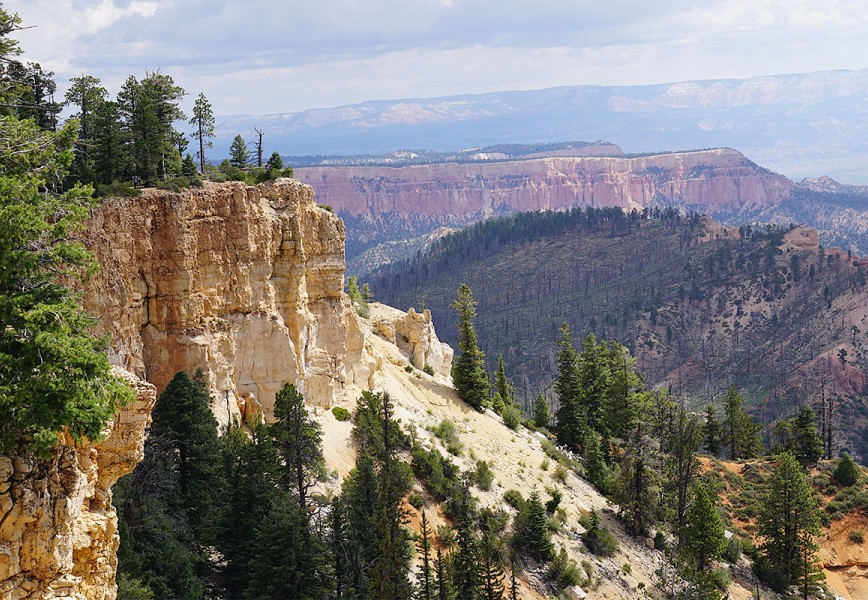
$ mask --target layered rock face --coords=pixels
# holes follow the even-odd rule
[[[162,389],[177,371],[203,370],[211,392],[215,414],[222,425],[260,408],[270,412],[275,394],[284,382],[293,382],[311,403],[326,406],[351,383],[367,388],[371,362],[364,358],[364,335],[343,291],[345,229],[339,218],[314,204],[312,188],[295,180],[284,179],[252,187],[239,183],[211,184],[177,193],[148,189],[138,197],[108,200],[93,214],[86,241],[96,254],[102,270],[88,285],[85,300],[87,309],[101,318],[101,328],[111,335],[112,360]]]
[[[334,207],[348,222],[350,248],[363,247],[373,242],[417,235],[442,225],[460,225],[474,222],[490,215],[532,210],[557,209],[575,206],[641,208],[654,205],[680,206],[711,215],[728,215],[756,211],[776,205],[791,194],[793,183],[786,178],[758,167],[735,150],[719,149],[629,158],[617,157],[561,157],[490,163],[447,163],[400,167],[314,167],[297,169],[296,176],[316,188],[319,200]]]
[[[105,439],[99,443],[85,442],[76,446],[69,438],[54,449],[48,459],[26,458],[14,455],[0,457],[0,598],[11,600],[27,598],[74,598],[78,600],[101,600],[114,598],[116,594],[115,577],[119,539],[117,532],[117,518],[112,502],[111,488],[118,479],[130,472],[142,458],[146,431],[156,398],[156,387],[116,367],[115,374],[126,378],[137,391],[137,400],[121,410],[110,425]]]

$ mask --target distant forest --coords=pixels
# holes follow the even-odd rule
[[[410,262],[387,270],[369,281],[375,299],[400,308],[430,308],[439,336],[455,345],[455,314],[448,306],[461,282],[470,285],[479,304],[478,340],[493,373],[498,354],[502,354],[526,406],[540,392],[549,395],[555,361],[554,346],[560,325],[565,322],[581,337],[589,333],[624,344],[634,354],[649,383],[665,383],[694,398],[697,405],[720,397],[732,382],[748,390],[754,409],[765,423],[790,413],[798,403],[817,395],[818,386],[810,394],[794,384],[794,370],[808,363],[838,342],[860,343],[867,324],[850,322],[833,311],[834,299],[865,290],[865,264],[837,251],[809,249],[781,250],[784,236],[792,227],[764,226],[725,230],[696,214],[680,215],[676,209],[655,209],[625,214],[621,209],[574,209],[569,211],[522,213],[483,222],[445,237]],[[864,355],[855,351],[846,364],[865,374]],[[847,407],[860,424],[868,418],[860,401]],[[849,443],[868,451],[868,441],[859,436]],[[816,368],[803,378],[821,377]],[[865,391],[862,375],[856,394]]]

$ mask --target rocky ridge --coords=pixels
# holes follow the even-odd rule
[[[714,216],[746,216],[777,205],[790,196],[794,184],[786,178],[759,167],[733,149],[716,149],[632,157],[555,157],[488,163],[446,163],[400,167],[309,167],[297,169],[296,176],[315,187],[319,201],[332,206],[347,222],[349,257],[380,242],[417,236],[442,226],[463,226],[491,216],[536,210],[555,210],[573,207],[618,207],[628,210],[650,207],[676,206]]]

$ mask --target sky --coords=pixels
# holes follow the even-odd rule
[[[28,29],[17,33],[25,58],[54,71],[62,92],[70,77],[85,74],[98,76],[113,95],[130,73],[140,78],[149,70],[160,70],[188,91],[187,105],[202,91],[219,114],[272,114],[382,99],[415,98],[576,85],[636,85],[707,79],[732,78],[868,67],[868,9],[863,0],[702,0],[215,0],[0,0],[6,10],[19,13]]]

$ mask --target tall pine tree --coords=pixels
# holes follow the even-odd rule
[[[473,298],[471,289],[467,285],[462,283],[458,289],[458,294],[450,306],[458,312],[458,344],[459,354],[453,362],[452,371],[453,381],[460,397],[466,402],[478,410],[482,410],[488,399],[489,386],[486,374],[484,354],[479,348],[473,322],[476,316],[476,304]]]

